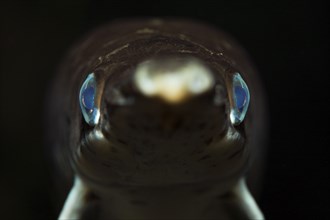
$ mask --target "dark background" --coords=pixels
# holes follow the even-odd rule
[[[52,201],[54,190],[51,184],[50,171],[46,158],[47,150],[43,143],[43,130],[42,117],[46,89],[60,61],[69,47],[83,34],[95,26],[119,17],[146,16],[178,16],[198,19],[222,28],[233,35],[249,51],[259,71],[267,92],[270,116],[270,145],[263,193],[260,201],[260,205],[268,219],[323,219],[329,208],[329,128],[329,68],[327,64],[329,57],[329,24],[328,9],[325,2],[315,1],[181,1],[174,2],[166,1],[112,1],[104,2],[82,0],[77,2],[63,0],[37,1],[14,1],[0,2],[1,25],[0,30],[0,49],[1,96],[0,103],[1,115],[0,182],[0,219],[55,219],[58,215],[52,207]]]

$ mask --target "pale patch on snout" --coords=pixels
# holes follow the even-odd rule
[[[146,96],[156,96],[170,103],[177,103],[199,94],[201,94],[212,88],[214,84],[214,78],[210,70],[203,64],[197,60],[192,58],[188,59],[156,60],[150,60],[142,63],[138,66],[134,75],[134,82],[139,91]]]

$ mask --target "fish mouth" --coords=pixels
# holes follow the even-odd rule
[[[74,163],[78,173],[93,184],[102,185],[106,187],[110,185],[145,186],[166,186],[188,184],[195,184],[209,182],[225,182],[229,179],[234,179],[241,175],[244,171],[248,160],[248,153],[244,147],[245,139],[230,128],[223,126],[223,129],[209,129],[215,132],[207,136],[208,131],[206,131],[205,136],[194,135],[174,134],[170,137],[161,136],[156,137],[156,134],[146,135],[151,132],[141,132],[139,137],[131,137],[128,139],[115,134],[95,129],[85,134]],[[160,133],[164,136],[164,131]]]

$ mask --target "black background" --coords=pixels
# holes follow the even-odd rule
[[[69,47],[83,34],[95,26],[119,17],[146,16],[178,16],[198,19],[222,28],[233,35],[249,52],[259,70],[267,92],[270,116],[270,144],[264,189],[260,202],[260,205],[268,219],[324,219],[329,207],[329,135],[329,72],[327,62],[329,58],[329,24],[328,9],[325,2],[315,1],[181,1],[174,2],[166,1],[110,1],[104,2],[82,0],[78,1],[55,0],[45,1],[6,1],[0,3],[1,24],[0,28],[1,62],[1,92],[0,107],[1,111],[0,186],[0,219],[55,219],[57,214],[51,205],[54,191],[51,184],[50,173],[46,157],[47,151],[43,143],[43,130],[42,117],[46,89],[60,61]]]

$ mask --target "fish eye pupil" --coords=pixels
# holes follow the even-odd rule
[[[245,89],[240,86],[235,86],[234,90],[235,96],[236,107],[241,111],[243,108],[246,102],[246,94],[247,96]]]
[[[95,89],[93,86],[91,86],[87,87],[87,88],[83,90],[82,95],[82,103],[85,108],[90,111],[91,110],[93,110],[94,106]]]
[[[97,84],[94,73],[90,73],[92,74],[89,74],[84,82],[81,87],[79,95],[79,99],[81,111],[84,118],[86,122],[87,123],[91,126],[93,126],[97,124],[99,120],[100,116],[100,112],[99,107],[96,102]]]
[[[231,105],[230,118],[231,121],[233,125],[237,125],[241,123],[244,119],[247,112],[250,100],[250,95],[249,90],[247,85],[239,73],[235,73],[233,76],[233,85],[232,89],[233,97]]]

